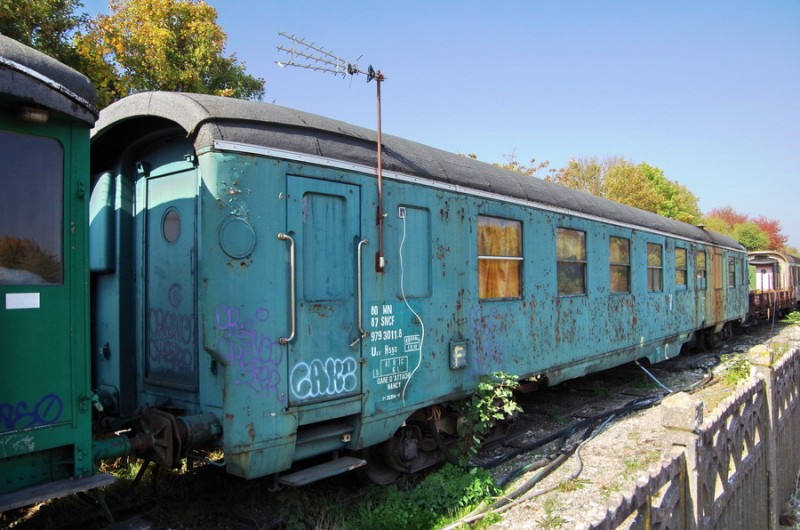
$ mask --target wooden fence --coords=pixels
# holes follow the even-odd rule
[[[728,398],[712,417],[703,418],[703,403],[685,393],[669,396],[662,404],[662,418],[671,448],[666,458],[628,490],[619,504],[610,507],[604,516],[586,527],[592,530],[623,528],[671,530],[737,529],[748,530],[777,529],[779,516],[785,503],[795,492],[800,460],[800,326],[792,326],[773,339],[771,347],[759,346],[747,353],[757,375],[750,383]]]

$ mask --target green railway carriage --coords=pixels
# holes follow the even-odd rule
[[[436,461],[441,446],[456,439],[457,416],[450,404],[469,395],[482,375],[502,371],[550,384],[638,359],[656,362],[678,354],[685,343],[722,336],[747,315],[747,253],[735,240],[689,225],[384,134],[381,185],[375,171],[376,134],[360,127],[268,104],[197,95],[157,92],[132,95],[104,110],[92,136],[91,260],[94,293],[93,357],[97,391],[106,412],[126,416],[140,410],[136,429],[156,438],[155,459],[172,466],[200,443],[218,437],[228,472],[247,478],[276,474],[284,484],[297,485],[369,463],[369,475],[380,481]],[[335,457],[299,472],[284,475],[296,462],[324,455]]]
[[[92,398],[89,359],[89,280],[87,257],[89,182],[89,132],[97,117],[92,86],[84,76],[52,59],[0,34],[0,244],[0,511],[49,497],[87,489],[109,482],[105,475],[96,475],[92,457]]]

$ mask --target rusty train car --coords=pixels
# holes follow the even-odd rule
[[[93,281],[93,366],[104,409],[124,417],[139,415],[148,431],[162,437],[162,463],[173,466],[195,445],[186,432],[218,433],[228,472],[247,478],[273,475],[282,484],[299,485],[364,465],[372,477],[382,482],[438,461],[441,444],[456,441],[458,417],[452,404],[469,395],[480,377],[498,371],[551,384],[638,359],[657,362],[678,354],[685,343],[722,337],[747,316],[747,255],[742,245],[725,236],[410,141],[384,135],[382,182],[376,174],[376,133],[362,128],[270,104],[191,94],[157,92],[132,95],[104,110],[92,136],[91,266]],[[286,472],[312,457],[325,460],[297,472]]]
[[[377,136],[372,130],[270,104],[191,94],[157,92],[132,95],[103,110],[94,128],[87,160],[88,117],[56,114],[79,141],[59,140],[72,175],[58,199],[66,276],[41,286],[23,272],[14,285],[2,284],[6,306],[0,316],[4,372],[0,395],[0,466],[4,477],[21,477],[0,486],[0,506],[13,506],[50,483],[98,478],[94,461],[132,453],[172,468],[209,447],[220,447],[227,472],[245,478],[273,477],[278,484],[297,486],[360,467],[370,479],[382,484],[440,461],[443,448],[460,440],[458,402],[470,395],[481,377],[502,371],[544,386],[639,359],[655,363],[679,354],[685,344],[715,341],[748,316],[747,252],[735,240],[703,229],[389,135],[382,135],[383,172],[376,172]],[[76,302],[71,312],[47,314],[48,299],[62,287]],[[64,337],[33,332],[27,327],[64,321]],[[13,133],[35,134],[5,113],[2,124]],[[30,337],[70,346],[69,354],[33,342]],[[22,96],[4,96],[4,112]]]
[[[749,297],[749,310],[751,319],[768,319],[785,314],[800,308],[800,258],[784,252],[768,250],[748,252],[750,292]]]

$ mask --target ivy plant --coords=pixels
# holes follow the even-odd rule
[[[502,372],[496,372],[489,376],[482,376],[472,396],[467,399],[457,407],[462,416],[463,420],[460,425],[460,433],[465,441],[464,452],[471,455],[475,454],[483,441],[499,423],[510,418],[521,410],[514,398],[514,391],[518,386],[518,378]]]

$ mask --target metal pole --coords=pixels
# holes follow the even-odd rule
[[[378,251],[376,255],[376,272],[383,272],[386,264],[383,252],[384,232],[384,222],[385,214],[383,208],[382,181],[382,148],[381,125],[381,84],[383,77],[379,69],[375,77],[377,84],[377,182],[378,198],[377,215],[378,237]]]

